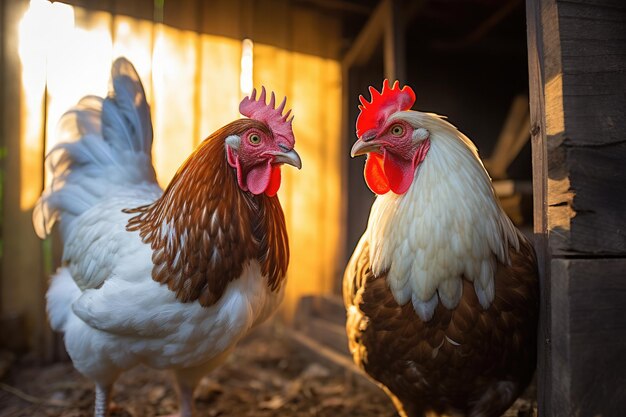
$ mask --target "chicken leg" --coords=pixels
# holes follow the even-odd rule
[[[111,391],[112,385],[96,384],[95,394],[94,417],[109,417],[109,404],[111,396]]]

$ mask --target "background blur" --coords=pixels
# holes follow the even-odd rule
[[[362,177],[364,158],[350,160],[359,93],[367,95],[367,86],[381,87],[384,76],[411,85],[417,94],[416,109],[443,114],[478,145],[505,209],[518,225],[531,225],[530,147],[528,141],[528,88],[525,11],[522,0],[364,0],[175,0],[71,0],[52,3],[46,0],[4,0],[0,6],[0,64],[2,92],[0,96],[0,193],[2,214],[0,218],[0,333],[3,345],[19,349],[32,349],[46,359],[56,358],[61,350],[45,319],[44,296],[49,275],[59,264],[61,246],[54,236],[42,243],[32,232],[31,211],[47,180],[43,157],[55,143],[55,126],[61,114],[86,94],[106,95],[111,60],[123,55],[133,62],[143,80],[150,103],[154,127],[153,154],[159,181],[164,187],[195,146],[217,128],[238,117],[238,102],[254,88],[263,85],[288,99],[287,107],[293,109],[297,148],[303,160],[303,170],[283,169],[284,182],[279,195],[287,220],[292,251],[286,297],[281,316],[287,323],[297,322],[298,312],[317,295],[318,310],[344,319],[339,297],[341,276],[346,262],[365,226],[373,197]]]

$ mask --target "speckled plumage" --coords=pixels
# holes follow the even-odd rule
[[[494,417],[503,413],[527,385],[534,371],[538,299],[537,266],[532,246],[517,230],[499,206],[488,176],[471,141],[450,124],[437,115],[412,111],[400,111],[390,116],[390,120],[402,120],[429,132],[430,150],[415,172],[412,184],[405,194],[398,195],[391,192],[378,196],[372,208],[367,228],[349,263],[344,276],[344,297],[347,310],[347,330],[353,359],[391,395],[403,415],[414,417],[429,415],[465,415],[475,417]]]

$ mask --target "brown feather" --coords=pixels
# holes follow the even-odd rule
[[[384,387],[405,416],[422,416],[429,412],[439,414],[456,413],[472,416],[500,416],[529,383],[535,368],[538,300],[538,282],[536,261],[532,247],[525,239],[520,238],[520,251],[510,248],[511,266],[499,264],[495,278],[495,300],[487,311],[480,306],[471,282],[464,280],[462,299],[456,309],[450,310],[439,304],[432,319],[425,323],[416,315],[411,303],[401,306],[396,303],[386,281],[386,273],[375,277],[370,268],[368,242],[356,250],[344,276],[344,295],[349,308],[347,327],[350,349],[357,364]],[[510,384],[510,395],[502,395],[503,383]]]
[[[241,276],[244,267],[249,260],[258,260],[269,287],[275,291],[280,288],[285,276],[289,259],[288,241],[283,212],[277,197],[268,197],[264,194],[256,196],[241,190],[237,183],[235,170],[227,164],[224,140],[230,135],[239,135],[253,127],[268,133],[268,127],[263,123],[250,119],[240,119],[225,126],[206,139],[188,158],[179,169],[161,197],[152,204],[123,211],[136,214],[127,224],[127,231],[138,231],[143,241],[151,245],[153,252],[152,260],[154,264],[152,275],[154,280],[168,286],[182,302],[198,301],[203,306],[211,306],[219,300],[230,282]]]

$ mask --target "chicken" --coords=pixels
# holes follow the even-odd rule
[[[532,246],[514,226],[500,207],[488,175],[472,142],[441,116],[410,110],[415,101],[415,94],[408,85],[401,89],[396,81],[391,89],[386,79],[381,93],[370,86],[371,102],[362,97],[356,126],[358,139],[351,151],[352,156],[367,154],[364,175],[369,188],[378,195],[371,210],[367,227],[354,252],[345,271],[343,285],[349,347],[354,361],[386,391],[402,416],[460,416],[483,417],[499,416],[512,404],[529,383],[535,370],[538,309],[538,280],[536,260]]]
[[[121,372],[139,364],[174,371],[182,417],[193,416],[192,393],[200,378],[224,361],[240,339],[274,311],[282,299],[289,256],[288,241],[283,213],[276,194],[281,184],[281,164],[301,166],[288,113],[283,115],[286,98],[276,109],[274,92],[268,105],[264,87],[257,101],[255,91],[240,103],[240,112],[249,118],[236,120],[213,133],[187,158],[164,191],[158,186],[151,160],[152,130],[150,112],[140,79],[131,63],[121,57],[112,64],[111,90],[107,98],[85,97],[59,121],[60,142],[47,156],[54,179],[37,204],[32,220],[39,237],[46,237],[54,223],[59,220],[63,247],[63,266],[53,275],[47,295],[47,310],[52,328],[64,333],[65,345],[76,369],[96,383],[95,416],[106,417],[113,383]]]

